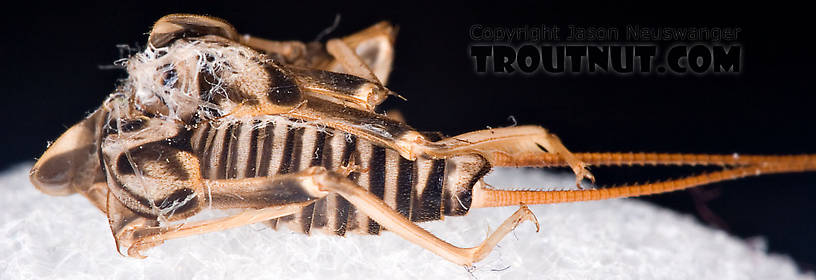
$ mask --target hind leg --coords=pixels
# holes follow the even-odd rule
[[[394,43],[397,31],[397,28],[387,22],[380,22],[366,29],[345,37],[340,40],[329,40],[326,45],[327,51],[335,57],[335,61],[325,69],[328,70],[351,74],[366,78],[373,81],[378,81],[383,85],[387,84],[391,70],[394,57]],[[360,64],[354,61],[360,61],[368,70],[363,69],[363,67],[355,66]],[[371,72],[373,77],[369,76],[367,72]],[[341,50],[346,47],[349,51]],[[338,46],[337,43],[342,43],[342,46]],[[333,44],[332,41],[338,41]]]
[[[475,153],[481,154],[494,166],[521,167],[542,167],[552,165],[552,160],[565,161],[576,175],[576,184],[580,185],[580,181],[584,178],[594,181],[594,177],[587,169],[587,164],[579,159],[565,147],[558,137],[539,126],[519,126],[515,127],[498,128],[471,132],[441,140],[420,148],[426,154],[436,157],[449,157],[460,154]],[[549,155],[556,155],[555,159]]]

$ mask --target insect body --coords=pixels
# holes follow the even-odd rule
[[[538,126],[523,126],[477,131],[447,138],[414,130],[403,121],[374,112],[375,107],[393,93],[384,86],[391,68],[395,30],[385,22],[350,36],[321,43],[279,42],[238,35],[232,26],[219,19],[188,15],[170,15],[159,20],[152,29],[147,49],[127,61],[128,78],[107,99],[100,108],[63,134],[45,153],[30,172],[33,184],[44,192],[57,195],[81,193],[107,214],[118,248],[125,247],[130,256],[141,257],[140,252],[170,239],[260,222],[276,227],[283,225],[304,234],[319,231],[340,235],[350,232],[375,235],[386,229],[455,263],[469,265],[484,258],[502,237],[523,221],[536,219],[524,205],[627,197],[671,191],[707,183],[766,173],[810,171],[816,169],[814,156],[735,156],[667,154],[571,153],[555,136]],[[491,189],[480,180],[493,166],[571,167],[578,183],[585,178],[593,180],[587,165],[722,165],[722,170],[666,182],[609,188],[554,191],[516,191]],[[465,215],[471,207],[522,206],[480,245],[473,248],[457,248],[417,226],[416,222],[442,219],[446,215]],[[206,209],[243,209],[238,214],[201,221],[186,221]]]
[[[280,116],[262,116],[202,126],[192,131],[192,150],[199,160],[202,178],[211,180],[230,179],[262,178],[292,173],[316,166],[331,170],[340,170],[346,166],[354,166],[363,171],[351,171],[346,177],[377,197],[412,221],[424,221],[440,219],[440,215],[462,215],[469,209],[471,189],[481,176],[489,171],[489,164],[482,157],[470,155],[458,156],[445,159],[419,158],[413,161],[401,157],[398,152],[373,143],[349,133]],[[376,234],[380,231],[379,225],[346,201],[342,196],[331,194],[300,210],[296,214],[268,221],[273,227],[285,222],[292,230],[309,233],[313,230],[323,230],[340,235],[348,231]],[[254,202],[248,198],[258,194],[227,194],[223,199],[236,206],[253,207],[264,202]]]

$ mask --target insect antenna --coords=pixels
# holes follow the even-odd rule
[[[332,25],[328,27],[323,30],[317,35],[313,41],[318,42],[319,42],[326,36],[333,32],[339,25],[341,18],[341,14],[337,13],[339,14],[336,14],[334,19]]]

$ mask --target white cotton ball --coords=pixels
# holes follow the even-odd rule
[[[591,279],[816,279],[812,273],[802,274],[788,257],[771,254],[720,231],[700,225],[695,219],[633,199],[531,206],[541,225],[541,231],[537,233],[532,223],[524,223],[506,237],[488,257],[469,271],[451,263],[389,232],[376,236],[349,236],[344,238],[317,234],[310,237],[285,230],[275,231],[259,224],[170,241],[145,252],[147,259],[126,258],[117,254],[105,216],[80,195],[57,197],[39,193],[28,181],[29,164],[22,164],[0,174],[0,206],[0,268],[0,279],[292,279]],[[492,209],[475,209],[466,217],[448,217],[443,221],[420,224],[445,240],[460,246],[476,246],[486,235],[488,228],[495,228],[515,211],[515,206]],[[572,173],[556,174],[540,170],[500,170],[494,172],[487,180],[497,186],[557,184],[575,182]]]

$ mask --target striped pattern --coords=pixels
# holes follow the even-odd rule
[[[330,170],[339,170],[342,166],[357,165],[363,171],[351,173],[348,177],[406,217],[417,222],[442,219],[443,215],[465,215],[470,205],[472,187],[491,167],[482,157],[474,155],[435,160],[422,158],[412,161],[402,158],[396,151],[377,145],[347,133],[279,116],[265,116],[252,119],[224,121],[200,126],[193,131],[191,143],[193,150],[200,158],[202,176],[206,179],[235,179],[270,176],[295,172],[313,166],[323,166]],[[347,232],[366,234],[379,234],[383,228],[339,195],[332,194],[305,208],[296,214],[269,221],[269,226],[276,227],[283,224],[294,231],[308,234],[316,230],[343,236]]]

